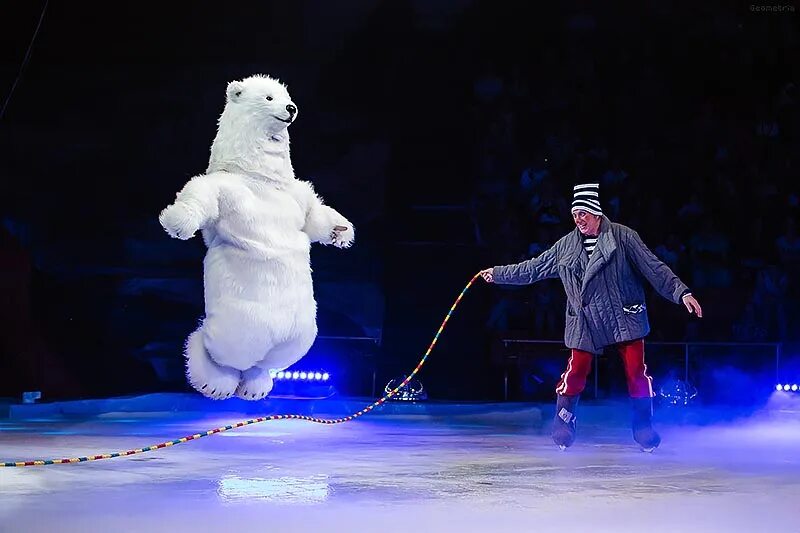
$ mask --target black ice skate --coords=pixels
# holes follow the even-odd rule
[[[659,446],[661,440],[659,435],[652,427],[652,398],[632,398],[633,418],[632,427],[634,440],[641,446],[642,450],[649,453]]]
[[[575,415],[576,409],[578,403],[579,395],[572,396],[558,395],[552,435],[553,440],[562,451],[573,444],[576,436],[576,419]]]

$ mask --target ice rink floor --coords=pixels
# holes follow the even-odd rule
[[[581,405],[578,442],[563,453],[552,444],[549,434],[552,406],[516,404],[441,404],[429,407],[398,406],[340,425],[328,426],[299,421],[269,421],[136,456],[76,464],[21,468],[0,468],[0,532],[254,531],[297,532],[471,532],[628,531],[667,532],[800,531],[800,409],[785,398],[740,419],[725,411],[656,413],[664,444],[653,454],[641,453],[630,437],[626,404]],[[157,410],[151,404],[147,411],[67,412],[60,414],[24,410],[0,421],[0,461],[69,457],[138,448],[255,417],[244,410],[193,411]],[[271,412],[294,407],[290,401],[272,405]],[[329,411],[347,410],[352,404],[331,404]],[[301,406],[324,416],[325,407]],[[163,396],[157,402],[178,405]]]

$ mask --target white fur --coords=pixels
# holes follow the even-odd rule
[[[189,239],[200,229],[208,249],[204,263],[206,316],[200,328],[192,334],[186,344],[187,374],[191,385],[205,395],[219,400],[235,394],[249,400],[262,399],[273,389],[269,371],[284,369],[304,357],[317,335],[316,312],[310,265],[310,244],[315,241],[347,249],[354,240],[354,226],[335,210],[325,205],[309,183],[295,178],[290,158],[288,124],[279,119],[293,119],[286,107],[293,104],[284,85],[269,77],[255,76],[228,84],[226,105],[218,123],[218,132],[211,149],[210,163],[205,174],[192,178],[178,194],[175,202],[162,211],[159,220],[169,235],[181,239]]]

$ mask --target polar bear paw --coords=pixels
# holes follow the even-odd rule
[[[236,395],[241,399],[253,401],[260,400],[266,397],[271,391],[273,387],[273,379],[269,371],[258,367],[254,367],[242,373],[242,379],[236,391]]]
[[[354,231],[351,225],[346,226],[342,225],[336,225],[331,232],[331,244],[339,248],[349,248],[352,244],[354,240]]]
[[[191,334],[186,344],[186,365],[187,377],[192,387],[205,396],[215,400],[222,400],[230,398],[235,393],[241,379],[241,372],[235,369],[219,365],[211,359],[204,345],[201,332],[197,331]]]
[[[165,208],[161,213],[159,217],[159,221],[162,226],[171,237],[183,240],[187,240],[193,236],[199,229],[199,224],[195,215],[189,207],[180,203],[176,203]]]

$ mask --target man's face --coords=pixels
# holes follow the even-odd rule
[[[594,236],[598,235],[601,221],[601,217],[587,212],[583,210],[577,210],[572,213],[574,221],[580,232],[584,235]]]

